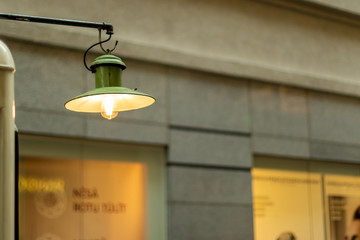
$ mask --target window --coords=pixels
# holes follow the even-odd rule
[[[281,240],[285,239],[334,240],[355,240],[360,239],[360,166],[347,164],[324,162],[317,162],[257,157],[255,161],[255,166],[252,172],[253,180],[253,197],[255,240],[277,239]]]
[[[20,239],[45,239],[100,240],[123,239],[133,240],[156,239],[165,239],[165,211],[166,207],[165,196],[165,157],[164,148],[88,141],[27,136],[21,136],[20,141],[19,205]]]

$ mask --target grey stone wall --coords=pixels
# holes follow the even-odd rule
[[[249,111],[249,95],[248,82],[227,77],[180,69],[172,69],[169,76],[170,118],[170,127],[168,185],[169,217],[169,239],[253,239],[252,216],[251,173],[252,157],[250,143],[250,137],[251,121]]]
[[[340,1],[324,1],[320,0],[298,1],[295,7],[287,1],[278,0],[236,1],[227,0],[195,1],[134,0],[130,1],[75,1],[66,4],[59,0],[49,2],[20,0],[3,2],[2,11],[8,12],[94,21],[111,22],[115,28],[114,39],[121,41],[116,52],[122,55],[127,67],[123,74],[125,86],[152,94],[158,99],[150,108],[122,113],[115,120],[107,121],[99,115],[73,113],[64,109],[63,105],[68,99],[93,88],[94,84],[93,76],[81,65],[84,49],[98,39],[94,30],[0,21],[0,31],[13,53],[17,70],[15,79],[17,112],[16,123],[21,133],[158,145],[168,148],[168,240],[253,239],[251,172],[254,155],[275,156],[313,160],[360,163],[360,101],[359,66],[360,21],[357,15],[359,4],[352,0]],[[309,7],[306,2],[318,3],[339,10],[333,11]],[[92,60],[100,52],[96,52],[87,59]],[[355,13],[342,15],[339,11]]]
[[[63,104],[67,99],[91,89],[94,83],[93,77],[82,65],[82,52],[7,39],[7,43],[13,53],[17,70],[15,77],[17,113],[16,122],[20,132],[41,135],[48,135],[168,146],[168,219],[169,239],[253,239],[252,221],[251,168],[254,155],[276,156],[317,160],[360,163],[360,136],[358,125],[360,121],[360,102],[358,98],[308,90],[203,72],[129,59],[124,59],[128,67],[124,72],[124,85],[152,94],[157,98],[156,104],[146,109],[120,113],[117,119],[110,121],[102,119],[100,115],[73,113],[64,109]],[[90,55],[89,60],[95,57]]]
[[[228,0],[194,1],[179,0],[175,1],[157,0],[149,0],[145,2],[141,0],[108,0],[104,3],[95,0],[79,1],[64,4],[62,0],[53,0],[51,4],[44,0],[18,1],[4,1],[1,7],[4,12],[104,22],[111,22],[115,28],[114,38],[120,41],[121,55],[137,59],[201,70],[245,78],[255,78],[265,81],[359,96],[360,88],[358,77],[360,71],[358,67],[360,52],[358,45],[360,38],[359,28],[360,24],[358,13],[359,8],[356,0],[331,1],[317,0],[306,1],[262,0],[248,0],[236,1]],[[59,26],[0,21],[0,35],[42,43],[84,50],[97,40],[96,30]],[[304,8],[309,1],[330,6],[330,11],[311,7]],[[355,14],[342,15],[337,11],[331,11],[335,8],[347,11],[353,10]],[[291,8],[287,2],[295,2],[301,7]]]
[[[359,134],[356,126],[359,120],[360,102],[358,98],[306,90],[300,89],[293,89],[281,86],[254,83],[252,89],[252,113],[253,126],[252,145],[254,154],[262,154],[278,156],[299,157],[305,159],[334,160],[342,162],[345,161],[360,163],[359,150]]]
[[[157,104],[143,110],[139,113],[135,111],[123,113],[116,119],[112,121],[106,121],[98,114],[80,114],[68,111],[64,107],[64,103],[69,99],[94,88],[95,86],[94,76],[86,70],[82,62],[83,52],[72,51],[64,49],[15,41],[6,41],[11,50],[16,62],[16,87],[15,91],[17,111],[16,123],[21,131],[31,133],[72,137],[91,138],[132,142],[139,142],[166,145],[167,141],[167,92],[166,69],[162,66],[142,63],[137,61],[127,61],[128,68],[124,73],[124,84],[130,88],[137,88],[141,91],[148,92],[157,97]],[[93,60],[94,56],[90,56],[89,61]]]

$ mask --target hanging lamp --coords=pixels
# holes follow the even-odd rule
[[[91,28],[95,28],[99,30],[99,42],[94,44],[87,49],[84,55],[84,66],[90,71],[95,74],[95,89],[80,95],[71,99],[65,103],[65,107],[69,110],[78,112],[101,113],[101,115],[107,119],[112,119],[116,117],[119,111],[125,111],[139,109],[150,105],[155,102],[155,98],[147,94],[143,93],[123,87],[121,76],[122,72],[126,67],[121,59],[111,54],[118,42],[117,40],[115,46],[112,50],[102,48],[102,44],[110,40],[113,33],[113,27],[111,24],[105,23],[82,21],[65,19],[51,18],[16,14],[0,13],[0,19],[39,23],[62,25]],[[105,52],[105,55],[99,57],[88,67],[86,63],[86,56],[88,51],[96,45],[100,45],[101,49]],[[101,41],[101,31],[106,29],[106,34],[109,35],[108,39]]]
[[[105,41],[101,41],[101,32],[99,29],[99,42],[91,46],[84,54],[84,66],[95,75],[95,89],[94,89],[71,99],[65,103],[65,108],[69,110],[77,112],[100,113],[105,118],[110,120],[116,117],[120,111],[125,111],[138,109],[146,107],[154,103],[155,102],[155,98],[145,93],[140,92],[135,89],[133,90],[128,88],[122,87],[122,72],[126,67],[123,61],[118,57],[111,54],[111,52],[115,49],[117,42],[116,43],[114,49],[105,51],[102,46],[102,43],[109,41],[111,36]],[[96,58],[94,62],[90,65],[90,69],[86,64],[86,54],[91,48],[99,44],[106,54]]]

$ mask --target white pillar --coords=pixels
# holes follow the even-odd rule
[[[0,40],[0,240],[14,240],[15,218],[15,143],[14,145],[15,137],[15,125],[12,110],[14,99],[14,79],[15,65],[10,51],[6,45]]]

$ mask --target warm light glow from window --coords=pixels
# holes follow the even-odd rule
[[[85,239],[104,239],[111,240],[115,239],[138,240],[149,239],[147,232],[147,168],[145,164],[133,162],[124,162],[101,160],[73,159],[58,158],[25,157],[20,167],[19,190],[20,233],[21,239],[72,239],[76,240]],[[33,238],[27,236],[37,236]]]

